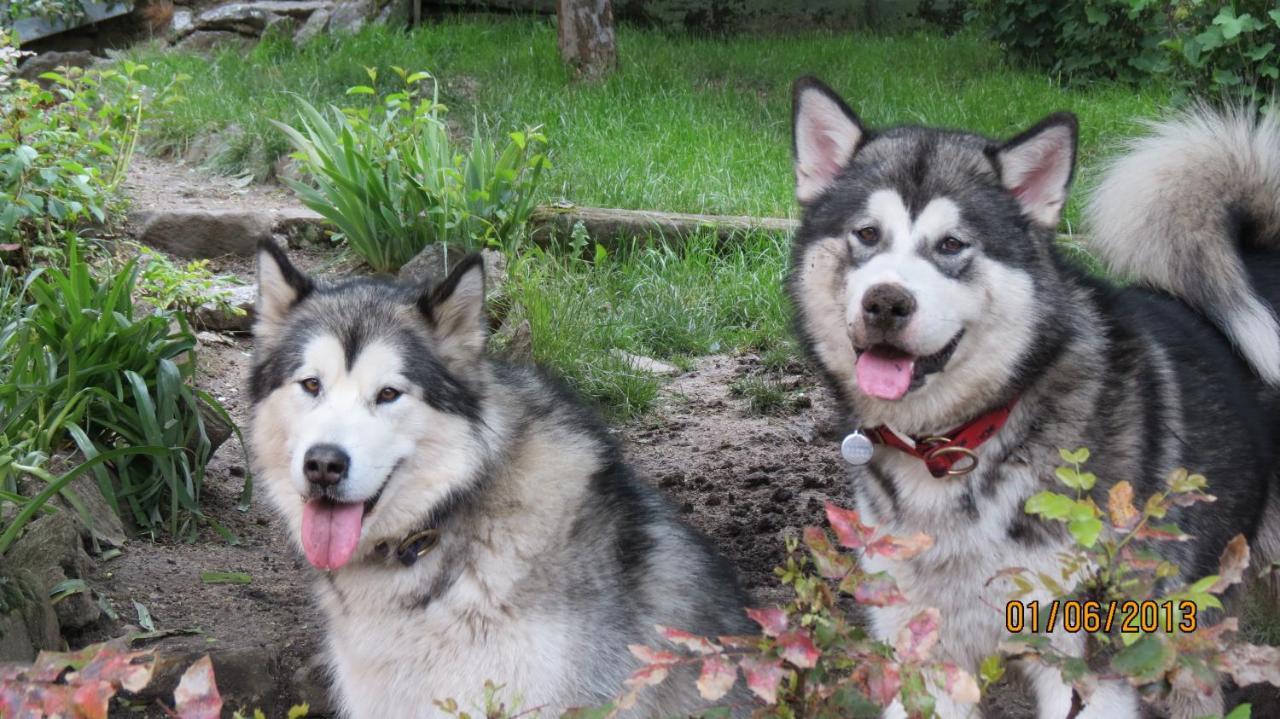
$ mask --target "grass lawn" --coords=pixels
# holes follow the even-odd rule
[[[541,124],[552,142],[554,167],[544,185],[545,196],[587,205],[677,211],[778,216],[794,215],[790,166],[790,82],[803,73],[824,77],[870,124],[928,123],[1010,136],[1053,110],[1068,109],[1080,114],[1082,160],[1087,168],[1113,139],[1133,131],[1135,117],[1152,114],[1169,95],[1165,91],[1105,85],[1066,90],[1040,73],[1010,68],[993,44],[972,36],[945,38],[931,33],[896,36],[815,33],[797,37],[742,36],[725,39],[702,39],[622,26],[618,36],[621,70],[601,85],[575,85],[557,55],[555,27],[545,19],[490,19],[467,17],[427,25],[410,33],[372,27],[348,37],[322,36],[298,49],[289,42],[265,42],[248,53],[228,50],[213,59],[143,50],[134,56],[156,69],[156,83],[182,71],[192,76],[184,103],[159,125],[152,138],[178,147],[197,136],[235,123],[246,133],[218,162],[227,170],[252,169],[264,175],[267,163],[286,150],[284,137],[267,120],[293,117],[292,91],[317,104],[346,102],[346,88],[369,82],[364,67],[382,68],[386,89],[396,80],[386,69],[393,65],[437,74],[453,118],[468,124],[478,117],[503,130]]]
[[[352,36],[320,37],[302,47],[269,39],[247,53],[229,50],[211,59],[158,50],[135,51],[132,58],[150,65],[156,85],[186,72],[185,101],[151,125],[150,144],[179,150],[195,138],[235,124],[243,131],[213,163],[225,172],[251,170],[261,175],[288,146],[269,120],[294,118],[294,92],[317,104],[351,104],[345,89],[369,82],[365,67],[380,68],[380,91],[396,87],[390,66],[429,70],[442,80],[442,97],[455,121],[468,125],[478,120],[504,131],[541,124],[550,140],[553,167],[544,177],[543,200],[565,198],[581,205],[714,213],[794,216],[790,162],[790,84],[798,74],[814,73],[832,84],[872,124],[926,123],[1011,136],[1053,110],[1070,109],[1081,115],[1083,176],[1114,141],[1133,131],[1136,118],[1153,115],[1170,94],[1158,88],[1137,89],[1105,84],[1066,90],[1049,77],[1009,67],[995,45],[973,36],[836,34],[702,39],[626,27],[619,30],[620,70],[600,85],[575,84],[558,58],[554,25],[542,18],[451,18],[407,33],[374,27]],[[642,412],[657,393],[657,380],[626,367],[609,353],[614,348],[675,361],[710,352],[752,349],[780,362],[793,351],[781,289],[788,239],[756,235],[726,253],[699,239],[678,252],[663,248],[618,253],[596,266],[533,252],[512,264],[512,294],[533,327],[535,358],[556,368],[616,418]]]

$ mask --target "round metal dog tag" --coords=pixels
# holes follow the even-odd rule
[[[855,431],[844,438],[841,444],[841,453],[844,460],[852,465],[859,466],[867,464],[872,458],[874,447],[870,439],[860,431]]]

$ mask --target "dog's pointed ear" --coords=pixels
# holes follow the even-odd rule
[[[488,325],[485,309],[485,276],[483,259],[479,253],[472,253],[462,260],[436,288],[427,288],[416,304],[429,324],[439,343],[440,352],[447,357],[467,362],[481,355],[486,342]]]
[[[863,125],[851,108],[832,90],[816,78],[806,76],[798,79],[793,86],[793,145],[797,200],[802,204],[808,204],[820,197],[852,159],[866,135]]]
[[[999,170],[1002,183],[1018,201],[1027,217],[1041,226],[1054,229],[1058,226],[1074,171],[1078,132],[1078,123],[1074,114],[1062,112],[1046,117],[1031,128],[1006,142],[995,151],[994,160]]]
[[[259,243],[257,276],[258,282],[258,293],[255,309],[256,320],[254,330],[255,337],[269,335],[280,325],[291,310],[315,289],[312,281],[294,266],[283,249],[273,242],[265,240]]]

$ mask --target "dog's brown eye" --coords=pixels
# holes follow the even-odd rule
[[[965,249],[968,245],[962,241],[952,236],[947,236],[940,241],[937,246],[938,251],[942,253],[951,255],[956,254]]]
[[[314,378],[307,378],[300,381],[300,385],[309,395],[316,396],[320,392],[321,385],[318,379]]]
[[[377,403],[380,404],[392,402],[399,398],[402,394],[402,392],[391,387],[384,387],[379,392],[377,396]]]
[[[861,243],[867,246],[873,246],[879,241],[880,237],[878,229],[874,227],[869,226],[859,229],[855,233]]]

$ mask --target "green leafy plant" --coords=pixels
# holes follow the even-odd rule
[[[333,222],[353,249],[378,272],[395,270],[432,242],[448,242],[471,248],[492,243],[511,249],[523,238],[524,224],[533,206],[533,193],[546,162],[546,139],[536,128],[510,134],[502,150],[477,127],[467,151],[458,150],[451,137],[434,78],[426,72],[407,73],[399,68],[392,68],[402,81],[402,89],[379,98],[372,85],[350,87],[349,95],[370,97],[369,104],[321,112],[301,98],[299,127],[274,123],[286,134],[311,183],[289,182],[306,204]],[[377,72],[369,68],[370,82],[376,82]]]
[[[1058,3],[1041,0],[984,1],[976,4],[969,14],[985,19],[993,34],[1010,52],[1077,81],[1111,77],[1136,84],[1154,76],[1169,79],[1186,91],[1223,93],[1262,104],[1270,101],[1280,85],[1280,10],[1272,0],[1238,0],[1228,3],[1188,0],[1157,2],[1150,0],[1086,0],[1082,2]]]
[[[177,263],[164,254],[140,245],[131,245],[137,252],[140,269],[135,295],[159,310],[175,309],[189,316],[201,306],[211,303],[223,314],[241,315],[245,311],[230,304],[232,286],[230,277],[223,275],[215,275],[209,268],[209,260],[205,259],[188,261],[184,264]]]
[[[1174,687],[1192,688],[1206,695],[1216,689],[1219,671],[1227,673],[1240,685],[1267,681],[1280,687],[1280,648],[1258,646],[1234,640],[1239,621],[1222,615],[1221,595],[1244,579],[1250,552],[1243,534],[1232,539],[1222,555],[1219,573],[1184,583],[1178,567],[1160,554],[1159,545],[1188,538],[1169,518],[1179,508],[1212,501],[1205,477],[1180,468],[1170,474],[1164,486],[1136,507],[1133,486],[1122,480],[1107,489],[1105,512],[1091,497],[1098,477],[1082,468],[1090,456],[1087,448],[1061,452],[1065,463],[1055,474],[1069,492],[1043,491],[1027,499],[1026,511],[1045,520],[1065,524],[1074,546],[1062,558],[1060,575],[1010,573],[1020,598],[1038,590],[1080,609],[1076,630],[1087,634],[1084,657],[1063,654],[1042,634],[1017,634],[1005,649],[1019,658],[1055,666],[1085,696],[1103,679],[1124,679],[1137,686],[1147,701],[1162,701]],[[1054,618],[1048,609],[1036,612],[1028,627],[1031,632],[1041,631]],[[1052,603],[1037,603],[1051,609]]]
[[[117,192],[132,159],[147,107],[165,107],[179,99],[176,88],[186,77],[178,76],[156,93],[144,93],[140,79],[147,67],[125,60],[116,67],[104,70],[71,68],[42,75],[48,87],[23,80],[3,80],[12,87],[0,95],[0,243],[15,243],[31,251],[57,256],[63,243],[70,234],[90,224],[105,225],[119,214],[121,199]],[[13,40],[7,33],[0,35],[0,49]]]
[[[37,469],[74,447],[89,461],[111,452],[108,462],[90,465],[99,487],[112,508],[139,529],[153,535],[162,530],[174,535],[195,528],[190,519],[199,514],[200,490],[211,447],[205,424],[205,411],[234,427],[222,406],[207,393],[193,386],[195,338],[179,314],[140,311],[133,300],[140,268],[136,262],[127,263],[113,278],[96,279],[72,242],[68,248],[68,269],[46,268],[30,273],[19,292],[25,307],[4,326],[0,338],[0,446],[10,461],[0,461],[0,490],[20,495],[19,478],[30,475],[51,483],[53,475]],[[122,448],[161,448],[156,452],[121,454],[113,451]],[[251,486],[246,478],[245,499]]]

